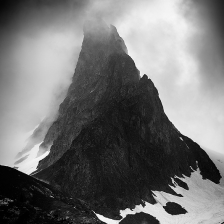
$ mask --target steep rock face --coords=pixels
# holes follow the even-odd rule
[[[50,155],[40,162],[38,171],[34,176],[49,182],[65,192],[89,202],[94,210],[109,217],[118,218],[119,210],[132,207],[137,204],[143,203],[142,200],[152,203],[156,203],[153,197],[152,190],[159,190],[176,194],[168,185],[172,185],[171,177],[184,175],[189,176],[198,166],[203,177],[217,183],[221,177],[218,170],[205,152],[193,141],[180,133],[169,120],[165,114],[157,90],[151,80],[145,75],[139,80],[139,73],[132,59],[128,56],[125,45],[114,27],[109,28],[100,21],[93,24],[87,23],[84,29],[84,40],[74,77],[66,98],[59,110],[59,118],[50,129],[45,139],[44,145],[54,140]],[[179,180],[179,185],[187,189],[186,185]]]
[[[68,91],[67,96],[64,101],[60,106],[58,119],[53,123],[48,132],[41,147],[43,148],[47,148],[52,145],[50,153],[48,157],[40,162],[38,168],[41,169],[45,168],[52,164],[62,156],[64,152],[68,150],[74,140],[80,132],[83,126],[97,118],[102,112],[99,107],[99,105],[106,101],[115,97],[120,88],[125,85],[138,82],[139,78],[139,73],[132,59],[126,54],[127,50],[123,40],[119,36],[115,27],[113,26],[108,27],[103,21],[95,19],[98,21],[87,21],[84,27],[84,39],[72,83]],[[107,99],[104,98],[106,94]]]

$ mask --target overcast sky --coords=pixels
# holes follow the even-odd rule
[[[54,112],[60,102],[60,97],[67,89],[74,71],[82,40],[82,24],[86,17],[92,13],[100,14],[107,22],[115,25],[123,38],[129,50],[129,54],[134,60],[142,75],[146,74],[151,78],[158,90],[166,113],[173,124],[184,134],[188,136],[205,148],[224,153],[224,61],[223,48],[224,33],[223,4],[221,0],[112,0],[0,0],[0,163],[6,165],[13,165],[16,154],[22,150],[30,133],[40,122],[45,116]]]

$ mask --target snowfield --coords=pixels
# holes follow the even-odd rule
[[[121,215],[124,219],[128,214],[134,214],[142,212],[149,214],[153,216],[162,224],[220,224],[224,222],[224,187],[220,185],[214,183],[209,180],[203,180],[201,174],[199,169],[192,173],[190,177],[178,178],[188,184],[189,190],[186,190],[180,187],[172,180],[176,187],[170,187],[177,193],[183,195],[182,197],[175,196],[164,192],[154,191],[152,192],[156,195],[154,197],[158,204],[153,205],[145,202],[146,206],[144,207],[141,205],[136,205],[134,210],[127,209],[119,211]],[[168,202],[174,202],[182,206],[187,212],[186,214],[176,215],[171,215],[167,213],[163,207]],[[111,224],[117,224],[122,220],[115,220],[109,219],[98,214],[96,214],[100,220],[106,223]]]
[[[207,150],[204,151],[206,151],[210,158],[215,164],[216,166],[219,170],[222,177],[221,182],[220,180],[220,185],[224,187],[224,154],[219,153],[215,151],[205,149]]]
[[[41,142],[33,147],[27,154],[28,155],[29,155],[27,159],[18,165],[18,170],[27,174],[30,174],[35,171],[40,160],[41,160],[46,157],[49,153],[49,151],[46,152],[42,155],[38,157],[37,156],[39,150],[39,146],[43,143]]]

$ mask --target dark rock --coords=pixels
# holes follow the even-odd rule
[[[160,222],[154,217],[148,214],[141,212],[142,213],[138,213],[133,215],[128,215],[119,223],[122,224],[159,224]]]
[[[185,214],[188,212],[178,204],[174,202],[167,202],[165,207],[164,205],[163,207],[167,213],[171,214],[172,215],[176,215]]]
[[[94,223],[99,224],[101,223],[85,203],[77,199],[74,199],[63,193],[57,190],[53,187],[49,185],[16,170],[8,167],[0,166],[0,173],[1,177],[0,188],[0,223],[2,224],[17,223],[26,224],[61,223]]]
[[[175,177],[173,178],[174,180],[178,185],[186,190],[189,190],[189,188],[187,184],[185,182],[178,178]]]
[[[198,162],[198,166],[200,169],[200,174],[202,175],[203,179],[208,179],[218,184],[221,178],[221,176],[217,168],[213,162],[211,160],[206,152],[202,149],[200,147],[198,144],[189,138],[183,135],[182,136],[182,137],[188,146],[192,151],[192,155],[189,159],[193,160],[194,159]],[[196,167],[192,167],[195,169],[196,169]]]

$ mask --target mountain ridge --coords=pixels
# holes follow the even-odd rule
[[[181,197],[169,186],[174,186],[170,178],[188,176],[199,167],[203,179],[209,179],[215,183],[219,183],[221,176],[217,168],[200,146],[189,138],[181,134],[169,120],[165,113],[156,88],[151,80],[145,75],[141,78],[133,60],[127,53],[124,42],[113,26],[109,28],[102,20],[96,19],[84,25],[84,39],[72,83],[65,99],[60,106],[58,118],[50,128],[41,147],[52,144],[49,155],[39,163],[37,170],[32,176],[46,181],[74,197],[78,197],[90,203],[93,210],[108,217],[119,219],[119,210],[127,208],[133,208],[137,204],[144,204],[143,200],[153,204],[157,203],[154,198],[152,190],[163,191]],[[179,179],[178,183],[180,187],[189,188]]]

